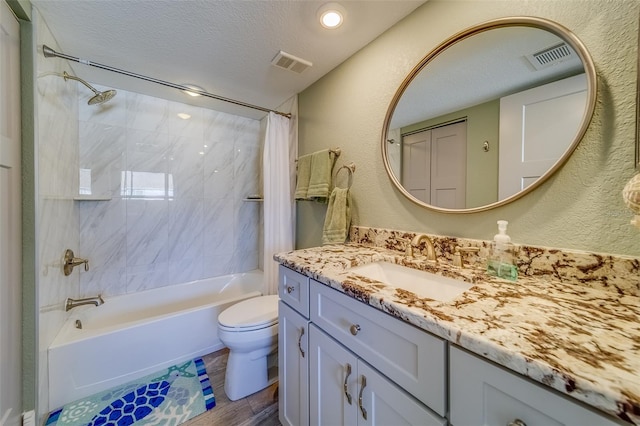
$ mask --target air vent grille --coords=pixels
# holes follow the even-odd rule
[[[310,62],[287,53],[283,51],[279,51],[277,55],[273,59],[271,62],[274,66],[281,68],[300,74],[308,68],[312,66],[312,63]]]
[[[530,63],[537,69],[542,69],[571,58],[575,57],[575,52],[564,42],[526,56]]]

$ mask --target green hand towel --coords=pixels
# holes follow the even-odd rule
[[[309,181],[309,185],[307,194],[308,198],[322,203],[326,203],[330,194],[331,180],[331,175],[335,154],[327,149],[312,154],[311,165],[311,171]]]
[[[311,170],[311,165],[312,155],[308,154],[303,156],[298,159],[297,166],[297,179],[295,195],[295,200],[308,200],[308,193]]]
[[[351,198],[348,188],[334,188],[329,199],[329,203],[325,219],[322,238],[323,245],[329,244],[344,243],[348,235],[351,219]]]

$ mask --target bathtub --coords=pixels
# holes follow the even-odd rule
[[[67,403],[147,375],[182,361],[207,354],[224,347],[217,334],[217,316],[226,308],[239,301],[261,295],[262,285],[262,271],[257,270],[251,272],[207,279],[125,295],[105,298],[102,306],[82,306],[70,310],[70,316],[48,349],[49,391],[49,410],[56,409]],[[82,324],[82,330],[75,327],[78,319]]]

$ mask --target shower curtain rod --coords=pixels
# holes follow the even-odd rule
[[[209,93],[205,91],[185,86],[150,77],[124,70],[83,59],[58,52],[43,44],[43,53],[46,58],[58,57],[82,64],[125,75],[179,90],[186,91],[229,103],[266,112],[273,112],[284,117],[291,118],[291,114],[254,105],[228,98]]]

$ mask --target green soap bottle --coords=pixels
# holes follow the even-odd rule
[[[497,221],[499,233],[495,235],[490,249],[490,253],[487,262],[487,274],[513,281],[517,281],[518,271],[515,255],[515,247],[511,242],[510,237],[506,234],[508,222],[504,220]]]

